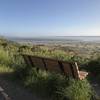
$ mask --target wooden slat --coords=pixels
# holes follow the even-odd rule
[[[33,67],[30,61],[29,56],[23,55],[24,60],[28,66]]]
[[[54,71],[52,72],[57,72],[62,73],[62,72],[58,63],[58,61],[48,60],[49,59],[44,59],[44,60],[46,64],[47,70],[52,71],[50,72]]]
[[[35,67],[34,63],[31,58],[31,56],[27,56],[27,58],[30,63],[31,67]]]
[[[47,57],[43,57],[31,55],[23,54],[25,56],[31,56],[35,58],[47,59],[48,60],[59,61],[67,63],[74,63],[72,62],[64,61],[51,58]]]
[[[73,78],[73,74],[71,68],[71,63],[69,63],[63,62],[62,64],[63,66],[65,75],[70,76],[72,76]]]
[[[63,74],[65,74],[64,69],[64,67],[61,61],[58,61],[59,66]]]
[[[34,66],[40,69],[44,69],[45,71],[45,67],[42,59],[37,57],[33,57],[31,56],[32,63],[34,63]]]
[[[75,79],[79,79],[80,78],[79,75],[79,71],[78,66],[76,61],[73,66],[74,72],[73,71]]]
[[[48,70],[46,64],[45,60],[42,58],[42,61],[44,65],[45,70],[47,71]]]

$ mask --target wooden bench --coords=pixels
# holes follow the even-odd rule
[[[71,77],[75,79],[83,80],[88,74],[87,72],[83,71],[79,71],[77,62],[70,62],[58,60],[53,59],[44,57],[41,57],[29,55],[24,54],[22,55],[27,65],[33,67],[38,67],[36,68],[40,69],[53,72],[57,73],[61,73],[67,76]]]

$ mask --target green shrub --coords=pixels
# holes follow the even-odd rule
[[[87,64],[86,69],[91,72],[94,76],[96,76],[100,74],[100,58],[97,59],[93,60],[92,60]]]
[[[11,67],[3,65],[0,65],[0,73],[6,73],[13,72],[13,69]]]
[[[90,85],[88,82],[89,81],[84,80],[80,81],[79,80],[75,80],[71,79],[69,82],[69,79],[65,76],[58,74],[51,73],[44,71],[39,70],[37,73],[37,70],[33,68],[34,69],[30,69],[29,74],[28,73],[25,79],[24,78],[24,83],[26,87],[28,87],[38,94],[42,95],[43,97],[45,96],[52,99],[53,100],[83,100],[87,99],[85,100],[90,100],[92,95],[93,95],[92,92]]]
[[[40,95],[44,97],[51,98],[52,98],[52,100],[56,99],[57,100],[61,100],[61,98],[58,98],[59,96],[57,92],[57,90],[65,85],[65,82],[67,84],[64,79],[64,76],[62,76],[58,74],[48,73],[45,71],[41,71],[41,69],[38,73],[36,70],[37,69],[34,69],[29,72],[30,73],[28,77],[27,75],[25,82],[25,86],[29,87],[30,88],[35,92]]]
[[[90,85],[86,80],[81,80],[83,81],[79,80],[70,80],[69,82],[69,86],[63,89],[62,88],[62,93],[61,94],[65,97],[70,99],[68,100],[91,100],[91,96],[93,95]]]
[[[8,51],[4,51],[1,47],[0,50],[0,64],[4,64],[8,66],[11,62],[11,57],[10,59],[9,52]]]

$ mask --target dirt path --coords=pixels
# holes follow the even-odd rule
[[[9,81],[6,79],[11,77],[7,76],[9,75],[4,74],[0,74],[0,86],[2,87],[12,100],[41,100],[38,98],[29,91],[21,87],[16,83],[16,84],[11,81]],[[0,100],[4,100],[1,94],[0,95]],[[6,78],[6,77],[7,77],[7,78]]]

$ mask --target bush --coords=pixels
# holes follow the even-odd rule
[[[63,89],[62,88],[62,93],[61,94],[65,97],[70,99],[68,100],[90,100],[92,95],[93,95],[90,85],[87,81],[88,80],[81,80],[83,81],[79,80],[70,80],[69,82],[69,86]]]
[[[9,66],[10,62],[11,64],[11,59],[9,55],[9,52],[8,51],[4,51],[1,47],[0,49],[0,64],[3,64]]]
[[[92,60],[85,65],[84,69],[86,69],[89,73],[90,71],[90,77],[88,78],[92,81],[94,81],[100,84],[100,56],[99,58]]]
[[[100,74],[100,58],[93,60],[88,63],[86,67],[87,70],[91,72],[95,77],[96,74],[96,76]]]
[[[92,92],[90,85],[88,82],[89,81],[84,80],[80,81],[71,79],[69,82],[69,79],[67,77],[59,74],[50,73],[48,72],[39,70],[38,73],[36,69],[32,68],[32,70],[31,68],[28,75],[27,73],[26,79],[24,76],[25,80],[24,78],[24,84],[27,88],[28,87],[38,94],[43,96],[44,98],[45,96],[52,99],[53,100],[90,100],[92,95],[93,95]]]
[[[0,65],[0,73],[6,73],[13,72],[13,69],[8,66],[2,65]]]

